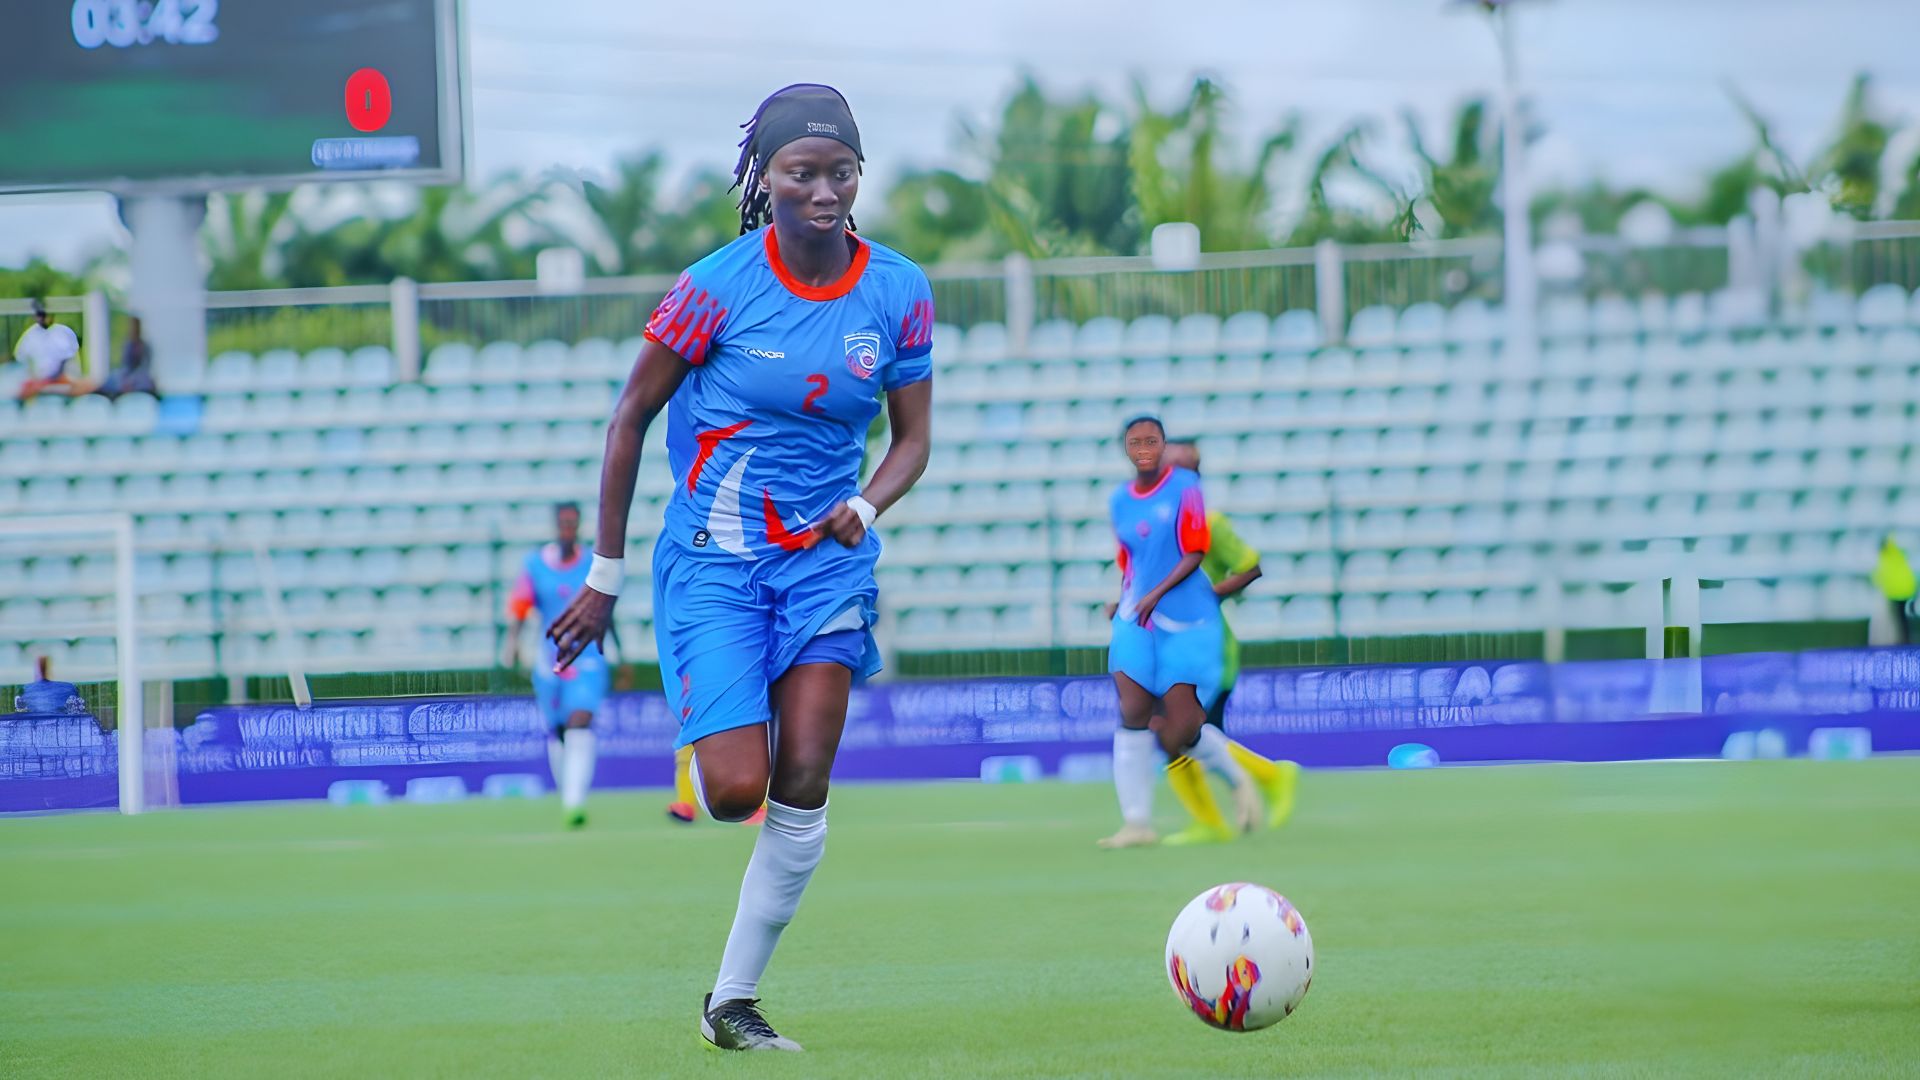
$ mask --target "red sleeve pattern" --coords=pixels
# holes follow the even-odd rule
[[[715,296],[695,283],[690,273],[683,273],[671,291],[663,298],[647,324],[644,336],[669,348],[693,365],[704,364],[714,338],[723,324],[727,311]]]
[[[1195,485],[1182,492],[1177,526],[1179,547],[1183,554],[1204,553],[1209,550],[1211,539],[1203,497],[1199,486]]]

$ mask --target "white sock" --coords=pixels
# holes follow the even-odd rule
[[[556,735],[550,733],[546,742],[549,764],[555,792],[559,792],[564,788],[563,779],[565,772],[565,760],[562,740]]]
[[[743,879],[735,919],[728,937],[712,999],[713,1003],[756,996],[757,986],[785,927],[792,919],[804,891],[823,854],[826,835],[826,806],[810,810],[796,809],[768,799],[767,813]]]
[[[690,778],[695,798],[695,803],[701,813],[712,819],[712,814],[708,805],[701,772],[696,751],[689,759]]]
[[[595,737],[590,728],[568,728],[563,738],[564,773],[561,782],[563,807],[568,810],[577,810],[583,807],[591,785],[595,764]]]
[[[1115,787],[1124,823],[1151,828],[1154,791],[1158,779],[1161,757],[1156,736],[1149,730],[1133,730],[1122,727],[1116,730],[1114,738],[1113,767]]]
[[[1238,787],[1248,782],[1247,774],[1231,754],[1229,741],[1217,727],[1203,723],[1196,743],[1186,751],[1187,755],[1232,786]]]

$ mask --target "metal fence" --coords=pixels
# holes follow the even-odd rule
[[[1497,237],[1402,244],[1352,245],[1203,254],[1187,269],[1165,269],[1147,255],[945,265],[928,268],[940,321],[957,326],[1003,323],[1016,343],[1038,322],[1095,318],[1315,310],[1332,337],[1341,334],[1351,313],[1369,307],[1502,299],[1503,259]],[[537,280],[385,285],[215,293],[207,295],[208,354],[387,345],[399,356],[402,374],[417,371],[421,354],[444,342],[625,340],[638,334],[673,275],[591,278],[561,291]],[[1920,289],[1920,222],[1860,223],[1818,239],[1793,241],[1744,221],[1730,227],[1683,230],[1656,245],[1633,245],[1610,235],[1546,241],[1539,250],[1542,297],[1708,293],[1736,287],[1763,291],[1780,311],[1817,291],[1857,294],[1882,283]],[[27,326],[25,300],[0,301],[0,351]],[[106,303],[50,297],[49,307],[68,319],[85,311],[85,338]]]

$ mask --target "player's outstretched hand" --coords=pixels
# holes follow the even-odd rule
[[[589,645],[601,642],[611,622],[616,597],[601,593],[590,587],[583,587],[546,634],[556,645],[555,672],[565,670]]]
[[[864,541],[867,530],[859,514],[847,503],[842,503],[825,519],[815,526],[816,531],[848,548],[854,548]]]

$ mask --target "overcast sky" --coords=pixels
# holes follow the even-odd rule
[[[1498,55],[1484,19],[1441,0],[1199,0],[1132,4],[1084,0],[847,0],[814,9],[747,0],[665,5],[639,0],[468,0],[474,172],[594,170],[639,147],[660,146],[679,165],[732,165],[738,125],[767,91],[793,81],[826,81],[844,89],[860,121],[874,179],[882,183],[906,164],[954,164],[958,119],[991,117],[1022,70],[1059,92],[1095,86],[1117,96],[1138,73],[1169,103],[1195,73],[1213,74],[1230,88],[1238,132],[1251,138],[1299,110],[1321,134],[1358,115],[1383,120],[1376,157],[1389,168],[1406,167],[1396,115],[1411,106],[1436,136],[1456,103],[1497,85]],[[1746,146],[1749,138],[1723,87],[1735,84],[1770,118],[1788,147],[1807,154],[1830,128],[1852,73],[1873,71],[1882,105],[1907,121],[1920,121],[1920,3],[1902,0],[1538,0],[1520,9],[1521,74],[1546,137],[1534,147],[1534,166],[1547,182],[1595,177],[1680,191]],[[123,239],[104,196],[0,198],[0,264],[15,265],[34,252],[67,264]],[[1893,150],[1901,164],[1912,159],[1920,132],[1910,132]]]

